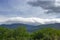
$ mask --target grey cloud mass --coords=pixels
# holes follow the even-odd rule
[[[54,1],[50,0],[51,1],[45,0],[46,1],[42,0],[43,1],[39,0],[0,0],[0,18],[5,17],[3,18],[8,17],[8,18],[11,17],[22,17],[27,18],[31,17],[44,18],[57,18],[55,17],[59,18],[58,17],[60,18],[60,13],[59,15],[60,11],[60,7],[58,6],[59,7],[52,6],[54,5]],[[48,13],[50,14],[45,14]],[[31,5],[32,5],[32,6],[31,7]],[[56,14],[57,13],[59,14]]]
[[[59,2],[60,4],[59,0],[39,0],[35,1],[29,1],[28,4],[33,6],[36,7],[41,7],[46,10],[48,10],[47,14],[48,13],[52,13],[50,12],[59,13],[60,13],[60,6]]]

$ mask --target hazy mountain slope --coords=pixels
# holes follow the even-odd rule
[[[47,24],[36,26],[34,27],[38,29],[45,28],[53,28],[60,29],[60,23],[56,23],[52,24]]]
[[[53,28],[60,29],[60,23],[50,24],[40,25],[36,26],[24,24],[16,23],[14,24],[8,24],[10,25],[4,24],[0,25],[1,26],[9,28],[15,28],[19,26],[23,26],[26,27],[29,32],[37,30],[43,28]]]

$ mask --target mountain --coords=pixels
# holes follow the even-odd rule
[[[15,24],[4,24],[0,25],[0,27],[12,28],[10,29],[14,28],[12,29],[22,26],[26,27],[28,31],[31,31],[31,29],[34,29],[34,25],[30,25],[18,23],[13,23]]]
[[[47,24],[35,26],[37,29],[46,28],[51,28],[60,29],[60,23],[56,23],[52,24]]]
[[[29,32],[31,32],[37,30],[44,28],[53,28],[60,29],[60,23],[50,24],[39,25],[37,26],[24,24],[16,23],[14,24],[4,24],[0,25],[0,26],[10,28],[16,28],[20,26],[22,26],[26,27]]]

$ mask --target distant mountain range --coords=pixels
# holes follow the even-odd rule
[[[15,24],[4,24],[0,25],[1,28],[1,26],[4,27],[11,28],[15,28],[21,26],[25,26],[29,32],[31,32],[37,30],[44,28],[53,28],[60,29],[60,23],[48,24],[44,24],[36,26],[32,25],[23,24],[17,23],[13,23]]]

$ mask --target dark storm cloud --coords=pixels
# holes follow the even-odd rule
[[[59,13],[60,13],[60,6],[56,6],[55,3],[55,1],[53,0],[47,1],[49,0],[43,1],[45,0],[41,1],[43,0],[39,0],[35,1],[32,1],[28,2],[28,4],[34,7],[42,7],[44,9],[48,10],[47,14],[48,13],[52,12]]]

